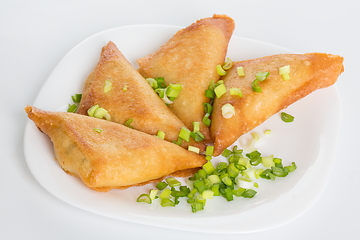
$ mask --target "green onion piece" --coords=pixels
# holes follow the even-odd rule
[[[202,166],[202,169],[204,169],[208,175],[213,173],[215,171],[215,167],[213,165],[211,161],[210,161],[206,163]]]
[[[149,196],[151,200],[157,199],[156,198],[159,191],[158,189],[151,189],[149,192]]]
[[[268,129],[264,131],[264,135],[270,135],[272,131],[269,129]]]
[[[182,127],[182,128],[179,133],[179,137],[187,142],[191,141],[190,140],[190,135],[191,131],[185,127]]]
[[[264,172],[260,174],[260,177],[266,179],[271,180],[275,180],[276,176],[272,173],[271,169],[265,169],[267,170],[263,171]]]
[[[231,58],[226,58],[226,60],[222,66],[222,67],[224,70],[228,70],[232,67],[233,63],[233,62]]]
[[[164,99],[166,94],[165,95],[166,89],[164,88],[159,88],[155,89],[155,92],[158,94],[160,98]]]
[[[254,92],[258,92],[258,93],[262,92],[262,90],[260,86],[258,85],[259,81],[260,80],[255,79],[255,81],[254,79],[251,85],[252,89]]]
[[[147,194],[142,194],[137,198],[137,202],[142,202],[150,204],[152,203],[152,201],[149,195]]]
[[[131,124],[133,121],[133,119],[130,119],[126,120],[124,124],[125,126],[133,129],[133,126],[132,128]]]
[[[193,139],[197,142],[204,140],[205,137],[204,136],[200,131],[196,132],[191,132],[190,135]]]
[[[221,181],[218,175],[213,174],[206,177],[210,180],[210,181],[212,185],[217,183],[221,183]]]
[[[169,86],[168,86],[166,91],[166,95],[171,98],[177,98],[179,94],[182,89],[182,85],[180,84],[169,84]]]
[[[95,131],[99,133],[103,132],[102,131],[102,129],[98,128],[94,128],[94,132]]]
[[[228,186],[232,186],[233,184],[232,180],[230,178],[228,173],[224,173],[220,175],[220,178],[223,183]]]
[[[205,199],[212,199],[214,195],[214,192],[211,190],[206,190],[202,192],[201,196]]]
[[[171,195],[171,191],[172,193],[171,189],[167,188],[166,188],[160,193],[159,197],[160,199],[169,198]]]
[[[199,179],[203,179],[207,177],[207,172],[203,169],[199,169],[197,173],[199,177]]]
[[[232,189],[230,188],[225,188],[222,194],[222,195],[227,201],[231,201],[233,200],[233,196]]]
[[[196,188],[199,193],[201,193],[205,190],[206,190],[204,183],[204,181],[197,179],[199,180],[195,180],[193,184],[194,188]]]
[[[281,112],[281,118],[283,121],[289,123],[287,122],[292,122],[294,121],[294,117],[291,115],[284,112]]]
[[[192,146],[188,146],[188,151],[189,151],[199,154],[200,153],[200,149],[197,147]]]
[[[160,190],[164,190],[168,185],[166,182],[162,181],[163,182],[159,182],[156,186],[156,188]]]
[[[105,80],[104,86],[103,90],[105,94],[106,93],[111,90],[112,86],[112,82],[108,81],[110,80]]]
[[[204,203],[196,202],[195,202],[191,204],[191,208],[193,213],[194,213],[196,212],[204,209]]]
[[[229,103],[228,103],[226,104],[225,104],[221,107],[222,115],[224,118],[228,119],[234,116],[235,114],[235,110],[234,106]]]
[[[257,192],[255,190],[251,189],[247,189],[242,195],[242,197],[247,198],[253,198],[255,196]]]
[[[74,103],[80,103],[82,96],[82,94],[76,94],[72,96],[71,96]]]
[[[237,67],[237,72],[239,77],[240,76],[241,78],[241,76],[245,76],[244,69],[243,67]]]
[[[177,141],[171,141],[174,143],[180,146],[183,142],[183,138],[182,140],[179,136]]]
[[[161,203],[160,203],[162,207],[174,207],[175,205],[175,203],[171,200],[168,198],[162,198],[161,201]]]
[[[290,65],[287,65],[279,68],[279,73],[285,81],[290,80]]]
[[[71,106],[69,103],[69,106],[67,110],[67,112],[70,112],[75,113],[77,111],[78,107],[76,104],[72,104]]]
[[[270,168],[272,169],[271,170],[274,175],[278,177],[286,177],[288,175],[288,171],[283,168],[274,166]]]
[[[267,168],[272,168],[270,167],[275,166],[275,164],[273,160],[274,160],[274,155],[271,155],[267,157],[261,157],[261,161],[263,166]]]
[[[222,156],[226,157],[227,159],[233,152],[232,151],[228,149],[224,149],[223,153],[222,151]]]
[[[203,118],[202,121],[203,122],[205,126],[209,127],[211,124],[211,120],[209,119],[210,115],[209,113],[206,113]]]
[[[158,84],[157,81],[153,78],[146,78],[146,80],[153,89],[157,89],[158,88]]]
[[[233,178],[237,177],[240,171],[235,165],[234,163],[230,163],[228,166],[228,170],[227,168],[229,176]]]
[[[91,107],[87,110],[87,112],[90,117],[94,117],[96,111],[99,107],[99,105],[95,105]]]
[[[290,74],[288,73],[284,73],[286,74],[281,75],[284,81],[287,81],[291,79]]]
[[[237,197],[241,197],[244,193],[246,190],[245,188],[240,187],[240,188],[232,190],[233,195]]]
[[[221,76],[225,76],[227,73],[223,68],[221,65],[217,65],[216,68],[217,73]]]
[[[96,118],[100,118],[100,119],[104,117],[105,117],[106,114],[108,114],[108,111],[103,108],[97,108],[94,114],[95,119]]]
[[[220,173],[221,172],[226,169],[227,169],[228,164],[225,162],[221,162],[217,164],[216,168],[216,172]]]
[[[200,122],[195,122],[191,123],[193,124],[193,132],[199,132],[200,130]]]
[[[270,72],[259,72],[255,75],[256,79],[256,80],[260,81],[264,81],[270,74]]]
[[[165,139],[165,132],[164,132],[160,130],[159,130],[156,135],[158,137],[161,139]]]
[[[226,93],[226,88],[224,84],[222,83],[223,84],[219,84],[214,90],[215,94],[217,97],[218,98],[219,98],[224,94]]]
[[[171,194],[171,196],[175,197],[176,198],[183,197],[187,196],[186,192],[173,190]]]
[[[287,172],[292,172],[296,170],[297,168],[295,161],[294,163],[293,161],[291,166],[286,166],[285,168],[289,171]]]
[[[213,108],[213,106],[209,103],[203,103],[204,111],[206,113],[212,114]]]
[[[193,198],[198,191],[196,188],[193,188],[190,192],[187,197],[189,198]]]
[[[173,177],[170,177],[166,179],[166,181],[170,187],[174,187],[182,185],[181,184],[177,179]]]
[[[252,166],[256,166],[260,164],[262,159],[261,158],[261,153],[256,150],[250,153],[247,153],[246,156],[250,159],[250,163]]]
[[[205,154],[207,156],[212,156],[214,152],[214,146],[210,146],[210,145],[206,147]]]
[[[162,77],[158,77],[154,79],[158,82],[157,83],[159,88],[166,88],[166,84],[164,78]]]
[[[205,92],[205,96],[208,98],[213,99],[215,98],[215,94],[214,90],[210,90],[208,88]]]
[[[214,196],[220,196],[221,195],[220,192],[220,184],[218,183],[214,183],[211,188],[211,192],[212,190],[214,194]]]
[[[242,91],[238,88],[234,87],[236,88],[230,88],[230,95],[242,97],[243,96]]]

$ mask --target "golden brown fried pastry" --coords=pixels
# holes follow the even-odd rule
[[[28,106],[24,109],[39,129],[50,137],[54,147],[56,159],[62,168],[68,173],[80,177],[86,186],[97,191],[108,191],[114,188],[125,188],[136,185],[141,185],[157,179],[162,178],[173,173],[180,175],[187,172],[191,173],[191,169],[201,167],[206,161],[203,156],[187,150],[181,147],[158,138],[113,122],[73,113],[43,111],[34,107]]]
[[[227,51],[228,44],[234,29],[234,22],[230,17],[223,15],[215,15],[211,18],[207,18],[199,20],[188,27],[179,31],[166,43],[157,51],[152,54],[138,60],[139,70],[144,76],[153,78],[158,77],[164,77],[166,83],[182,84],[183,88],[178,97],[169,107],[182,121],[191,130],[193,122],[201,122],[201,131],[209,141],[210,137],[209,128],[202,124],[202,119],[204,115],[203,104],[208,101],[204,94],[211,81],[216,81],[220,78],[216,71],[216,65],[221,64],[224,62]]]
[[[113,42],[109,42],[102,50],[99,62],[86,81],[78,111],[79,114],[88,115],[87,110],[96,104],[108,111],[113,122],[123,124],[128,120],[132,118],[131,127],[149,134],[156,135],[159,130],[165,132],[165,140],[172,141],[177,141],[180,130],[185,126],[177,116],[168,108],[164,102],[154,91],[144,78],[131,65],[126,59]],[[189,144],[198,147],[203,150],[205,144],[192,141],[188,143],[184,141],[182,146],[187,147]]]
[[[227,91],[223,96],[215,99],[213,109],[211,131],[212,138],[214,139],[215,155],[221,154],[223,150],[229,146],[242,135],[246,133],[262,123],[271,116],[314,91],[318,89],[327,87],[335,83],[338,77],[343,71],[343,58],[339,56],[321,53],[310,53],[308,54],[284,54],[276,55],[245,61],[235,62],[233,66],[223,78]],[[267,79],[257,84],[261,87],[262,92],[254,92],[251,85],[255,77],[258,72],[269,72],[270,74]],[[230,118],[223,118],[221,107],[228,102],[235,107],[235,115]],[[279,74],[279,68],[290,65],[290,79],[285,81]],[[239,88],[243,93],[243,98],[229,93],[229,88]],[[246,76],[239,77],[237,71],[237,67],[243,67]]]

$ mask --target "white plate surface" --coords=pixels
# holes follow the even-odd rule
[[[39,131],[30,119],[27,123],[24,140],[24,149],[27,163],[33,175],[42,186],[58,198],[74,206],[97,214],[135,223],[191,231],[221,233],[242,233],[260,231],[281,226],[301,216],[317,201],[325,186],[333,165],[339,132],[341,109],[339,96],[336,87],[332,87],[315,92],[287,108],[286,111],[296,117],[293,123],[285,123],[281,121],[279,115],[275,115],[254,130],[260,133],[267,129],[272,129],[272,134],[264,137],[257,147],[264,156],[272,154],[283,159],[284,164],[289,165],[293,160],[297,163],[298,169],[285,178],[279,178],[275,181],[259,180],[260,187],[255,198],[251,199],[237,198],[231,203],[220,197],[207,201],[206,210],[193,214],[185,199],[176,208],[162,208],[156,203],[149,205],[135,202],[137,197],[155,186],[151,184],[141,187],[135,187],[125,190],[115,190],[105,193],[98,193],[87,188],[78,179],[67,174],[61,169],[55,160],[51,142],[47,136]],[[109,41],[113,41],[133,65],[137,68],[136,60],[155,51],[171,37],[180,27],[161,25],[132,25],[106,30],[90,37],[76,46],[62,59],[44,84],[33,105],[44,110],[64,110],[71,101],[71,94],[80,93],[85,79],[98,62],[100,50]],[[280,53],[292,53],[291,50],[261,42],[234,36],[231,40],[227,55],[235,61],[255,58]]]

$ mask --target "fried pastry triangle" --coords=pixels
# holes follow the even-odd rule
[[[102,50],[99,62],[87,79],[84,87],[81,100],[78,111],[79,114],[87,115],[87,110],[96,104],[108,111],[111,117],[111,121],[122,124],[124,124],[127,120],[132,119],[131,127],[155,136],[159,130],[165,132],[165,140],[172,141],[177,141],[180,130],[185,126],[181,121],[166,105],[158,96],[144,78],[133,68],[114,43],[110,41]],[[205,148],[203,143],[196,142],[192,141],[188,143],[184,141],[183,146],[186,147],[190,145],[198,147],[202,150]]]
[[[211,82],[220,79],[215,66],[224,62],[227,51],[228,44],[234,29],[234,22],[230,17],[223,15],[215,15],[211,18],[207,18],[199,20],[191,25],[179,31],[166,43],[155,52],[138,60],[140,71],[145,77],[164,77],[166,84],[174,83],[182,84],[183,88],[179,95],[169,107],[184,123],[190,129],[193,122],[201,122],[201,132],[203,133],[208,140],[210,139],[209,128],[202,123],[202,119],[204,115],[203,104],[209,100],[203,95]]]
[[[97,191],[108,191],[114,188],[125,188],[136,185],[142,185],[154,180],[173,174],[185,173],[194,168],[201,167],[206,161],[203,156],[189,151],[181,147],[145,133],[141,132],[113,122],[73,113],[57,112],[44,111],[28,105],[25,110],[30,118],[40,130],[49,136],[53,144],[56,158],[59,164],[67,173],[80,177],[86,186]]]
[[[235,62],[224,78],[223,76],[224,83],[228,91],[220,98],[215,99],[213,107],[211,134],[214,141],[215,155],[221,154],[223,150],[229,146],[241,136],[262,123],[270,117],[286,107],[318,89],[327,87],[335,83],[338,77],[343,71],[343,58],[339,56],[321,53],[311,53],[307,54],[284,54],[276,55],[245,61]],[[259,83],[262,92],[254,92],[251,85],[255,77],[258,72],[269,72],[270,74],[267,79]],[[235,115],[230,118],[223,118],[221,107],[228,102],[235,107]],[[286,81],[279,74],[279,68],[290,65],[290,79]],[[229,88],[239,88],[243,94],[243,98],[229,93]],[[237,67],[243,67],[246,76],[239,77],[237,71]]]

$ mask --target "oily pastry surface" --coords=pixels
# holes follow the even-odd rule
[[[132,66],[113,42],[110,41],[107,45],[102,48],[100,59],[97,65],[86,80],[83,91],[81,100],[78,111],[79,114],[87,115],[88,109],[95,105],[105,109],[109,112],[112,121],[117,123],[124,124],[127,120],[132,119],[131,127],[143,132],[154,135],[160,130],[165,133],[165,140],[172,141],[177,141],[180,129],[185,126],[177,116],[168,108],[164,102],[154,91],[144,78]],[[189,143],[184,141],[183,146],[186,147],[190,145],[198,147],[202,150],[205,148],[203,143],[193,141]],[[110,88],[104,91],[106,82],[111,84]]]
[[[169,107],[182,121],[191,130],[193,122],[201,122],[201,131],[205,136],[208,141],[210,139],[209,130],[202,122],[204,114],[203,103],[210,101],[204,95],[205,91],[208,87],[211,81],[216,81],[220,78],[216,71],[216,65],[224,63],[227,52],[228,44],[234,29],[234,22],[230,17],[223,15],[214,15],[213,17],[201,19],[189,26],[179,31],[168,41],[155,52],[138,60],[140,71],[145,77],[164,77],[166,83],[178,83],[184,86],[178,97]]]
[[[229,146],[242,135],[251,130],[262,123],[271,116],[314,91],[318,89],[328,87],[335,83],[338,77],[343,71],[343,58],[336,55],[321,53],[310,53],[306,54],[280,54],[246,61],[234,62],[233,66],[222,79],[228,91],[220,98],[215,98],[213,109],[211,131],[212,139],[214,140],[215,156],[221,154],[223,150]],[[266,80],[258,84],[262,89],[261,93],[253,92],[251,85],[258,71],[263,72],[271,72]],[[235,111],[235,115],[227,119],[222,116],[221,107],[227,103],[233,104]],[[279,68],[290,64],[290,73],[291,79],[286,81],[279,75]],[[229,89],[235,87],[241,89],[243,93],[243,97],[233,96],[229,94]],[[245,76],[239,77],[237,73],[237,67],[244,67]]]
[[[132,186],[142,185],[155,180],[161,179],[169,175],[180,176],[185,176],[192,173],[191,169],[201,167],[206,161],[204,156],[191,152],[177,145],[148,134],[141,132],[113,122],[73,113],[44,111],[28,105],[25,110],[30,118],[42,132],[48,135],[53,143],[56,159],[61,167],[69,174],[79,177],[84,183],[88,187],[97,191],[108,191],[114,188],[118,188],[123,189]]]

